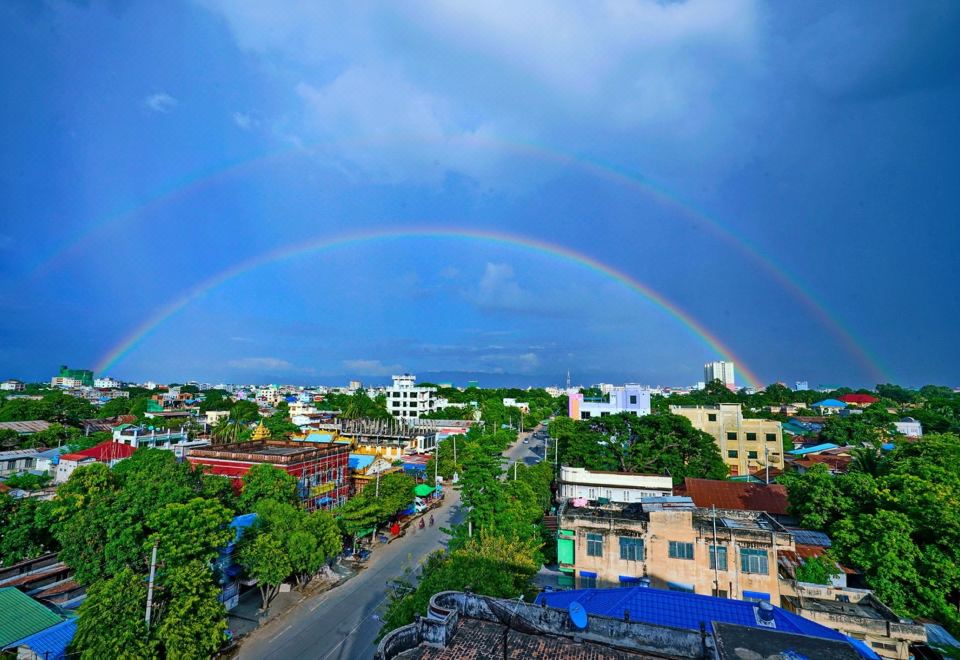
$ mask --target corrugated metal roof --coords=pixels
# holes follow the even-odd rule
[[[768,485],[736,481],[702,479],[687,477],[684,482],[683,489],[684,493],[692,498],[698,507],[704,508],[714,506],[720,509],[763,511],[778,515],[786,515],[788,502],[787,491],[784,486],[777,484]]]
[[[42,420],[34,420],[30,421],[20,421],[0,422],[0,430],[8,429],[13,430],[20,434],[30,434],[44,431],[50,427],[52,423]]]
[[[71,618],[16,642],[16,646],[26,646],[36,654],[46,660],[62,660],[67,657],[66,651],[76,632],[77,618]]]
[[[3,452],[0,452],[0,460],[8,460],[20,458],[33,458],[37,456],[38,452],[36,449],[19,449],[17,450],[11,450]]]
[[[813,446],[791,450],[786,453],[793,455],[805,455],[805,454],[821,452],[830,449],[834,449],[838,448],[838,445],[831,443],[824,443]]]
[[[753,602],[644,587],[608,589],[584,589],[540,594],[535,601],[538,605],[544,603],[551,607],[565,608],[573,601],[580,603],[588,613],[622,619],[625,612],[629,611],[631,621],[639,621],[651,624],[698,631],[702,622],[709,629],[714,621],[760,628]],[[778,607],[773,607],[775,630],[834,640],[847,640],[843,635],[825,626],[804,618]]]
[[[35,600],[12,587],[0,588],[0,648],[6,648],[12,644],[61,622],[62,618]]]
[[[374,462],[376,456],[361,454],[350,454],[348,460],[348,465],[350,469],[356,470],[365,468],[369,466]]]

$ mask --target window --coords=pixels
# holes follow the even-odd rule
[[[737,433],[735,432],[728,432],[727,431],[726,436],[728,440],[737,440]]]
[[[777,435],[774,433],[766,433],[765,436],[765,440],[769,442],[775,442],[777,439]]]
[[[754,432],[748,432],[747,434],[746,432],[746,437],[747,441],[756,441],[757,439],[757,434]]]
[[[581,414],[581,419],[588,419],[591,417],[591,413],[587,411],[582,411]]]
[[[728,458],[737,458],[738,456],[738,451],[736,450],[728,450]]]
[[[668,590],[686,593],[695,593],[694,585],[680,583],[668,582]]]
[[[669,541],[669,557],[678,559],[693,560],[694,558],[694,549],[692,543],[688,543],[673,541]]]
[[[621,536],[619,539],[620,547],[620,556],[621,560],[634,561],[643,561],[645,557],[644,548],[644,542],[642,538],[628,537]]]
[[[586,533],[587,545],[587,556],[602,557],[603,555],[603,536],[600,534]]]
[[[766,550],[760,549],[749,549],[745,548],[740,550],[741,564],[741,571],[745,573],[762,574],[769,574],[768,563],[768,554]]]
[[[610,413],[608,412],[602,412],[601,411],[600,416],[603,417],[609,416]]]
[[[748,451],[748,458],[751,459],[757,459],[758,457],[758,452],[756,451]]]
[[[727,598],[728,594],[727,590],[717,589],[712,589],[712,596],[722,598]]]
[[[717,421],[717,415],[715,414],[708,414],[708,421],[713,422]]]
[[[871,644],[874,648],[883,650],[897,652],[897,645],[895,644],[880,642],[872,641]]]
[[[635,395],[631,395],[629,398],[629,400],[630,404],[635,405],[637,402],[637,396]]]
[[[710,568],[711,570],[715,569],[724,571],[728,570],[727,553],[727,546],[709,546],[710,560]]]
[[[580,589],[591,589],[596,588],[597,584],[597,579],[595,574],[588,575],[584,573],[581,573],[580,578]]]

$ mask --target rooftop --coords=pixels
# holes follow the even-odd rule
[[[798,634],[761,630],[751,627],[725,623],[714,623],[714,635],[718,660],[741,660],[745,657],[756,658],[807,658],[821,660],[859,660],[863,657],[876,657],[868,647],[851,642],[806,636]],[[748,648],[751,655],[745,656],[742,652]]]
[[[0,649],[61,622],[62,618],[32,598],[13,587],[0,588]]]
[[[764,511],[776,515],[786,515],[788,504],[787,490],[784,486],[777,484],[764,485],[753,483],[718,480],[702,479],[687,477],[679,492],[692,498],[697,506],[703,508],[715,507],[719,509],[732,509],[756,511]]]
[[[31,434],[46,430],[50,427],[51,423],[43,420],[33,420],[31,421],[18,421],[0,422],[0,430],[13,430],[20,434]]]
[[[253,462],[291,463],[331,455],[346,453],[350,450],[348,445],[336,443],[309,443],[267,440],[215,445],[190,449],[187,455],[191,458],[204,458]]]

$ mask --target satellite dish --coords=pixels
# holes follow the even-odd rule
[[[576,601],[572,601],[568,607],[568,612],[572,623],[575,628],[579,630],[583,630],[587,628],[588,618],[587,613],[583,606]]]

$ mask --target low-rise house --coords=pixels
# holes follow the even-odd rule
[[[39,452],[35,449],[18,449],[8,451],[0,452],[0,477],[7,476],[36,468],[36,458]]]
[[[203,421],[208,425],[214,426],[224,419],[229,419],[231,412],[228,410],[209,410],[205,413]]]
[[[558,560],[561,571],[575,575],[580,588],[593,588],[602,585],[639,584],[642,579],[657,588],[743,599],[768,601],[779,605],[779,587],[776,568],[776,553],[783,549],[794,550],[794,539],[783,526],[767,513],[736,510],[708,510],[696,508],[689,497],[648,498],[637,504],[578,507],[562,506],[558,518]]]
[[[13,587],[1,587],[0,592],[0,650],[17,650],[17,657],[33,657],[33,651],[23,643],[28,639],[65,621],[65,617],[58,615],[26,594]],[[19,650],[21,646],[26,646],[22,656]]]
[[[602,500],[615,503],[639,502],[644,498],[662,496],[669,496],[673,494],[672,478],[667,476],[622,472],[590,471],[584,468],[562,466],[560,470],[558,486],[558,499],[572,499],[579,498],[591,501]]]
[[[847,404],[842,401],[835,399],[825,399],[812,404],[812,409],[819,414],[825,416],[836,414],[841,410],[846,408]]]
[[[894,423],[895,429],[898,434],[911,438],[919,438],[923,436],[923,431],[921,422],[911,417],[905,417]]]
[[[390,461],[378,456],[367,454],[354,454],[349,455],[348,463],[353,483],[353,494],[358,494],[363,491],[366,486],[387,474],[402,471],[402,466],[394,466]]]
[[[839,401],[849,406],[860,407],[860,408],[869,406],[879,401],[879,399],[873,395],[862,393],[849,393],[836,397]]]
[[[688,406],[670,405],[670,413],[688,418],[694,427],[711,435],[717,444],[721,454],[732,475],[749,475],[762,467],[782,469],[784,465],[782,438],[782,424],[778,421],[743,417],[741,404],[722,403],[715,406]]]
[[[16,392],[25,390],[25,385],[23,382],[16,379],[9,379],[0,383],[0,391],[12,391]]]
[[[136,449],[132,446],[112,441],[107,441],[85,450],[60,455],[56,468],[53,474],[55,483],[59,484],[67,481],[72,473],[79,467],[99,462],[112,467],[118,462],[130,457]]]
[[[792,593],[783,593],[783,606],[807,619],[821,624],[864,643],[879,656],[896,660],[907,660],[912,657],[910,645],[927,643],[925,626],[902,620],[869,590],[801,583],[792,583]]]
[[[51,426],[51,423],[43,420],[31,420],[29,421],[20,421],[0,422],[0,430],[12,430],[21,436],[26,436],[46,430]]]

